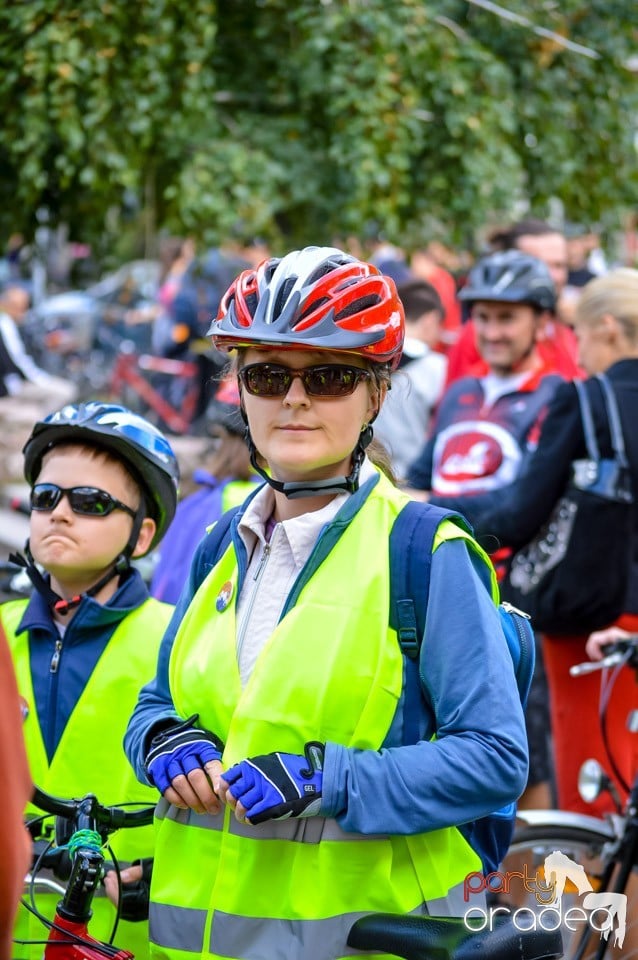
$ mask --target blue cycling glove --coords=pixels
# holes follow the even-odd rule
[[[144,764],[149,781],[163,794],[170,785],[174,778],[180,775],[186,775],[196,769],[203,769],[206,763],[221,759],[224,746],[221,740],[212,732],[192,726],[198,719],[197,713],[186,720],[165,729],[151,740],[150,748]]]
[[[306,744],[304,756],[285,753],[273,753],[244,760],[221,775],[229,785],[231,795],[245,807],[247,819],[254,825],[270,819],[286,819],[290,817],[305,817],[317,815],[321,805],[324,744],[311,741]]]

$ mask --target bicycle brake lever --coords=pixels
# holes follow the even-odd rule
[[[627,658],[625,653],[619,652],[614,652],[598,661],[589,661],[573,665],[569,671],[570,675],[575,677],[579,676],[611,667],[624,663]]]

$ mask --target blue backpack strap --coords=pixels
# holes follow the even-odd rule
[[[466,529],[471,529],[463,517],[452,511],[412,501],[405,506],[395,521],[390,536],[390,626],[396,631],[405,660],[404,717],[403,743],[417,743],[421,736],[418,726],[420,699],[427,696],[419,670],[419,652],[424,633],[429,589],[432,549],[437,528],[443,519],[453,519]],[[486,873],[497,870],[511,842],[516,814],[516,804],[510,804],[493,814],[463,825],[459,828],[481,858]],[[512,659],[521,702],[525,707],[533,674],[535,653],[534,636],[528,616],[509,604],[503,603],[498,608],[502,627]]]
[[[461,516],[445,509],[411,500],[405,505],[394,522],[390,536],[390,627],[396,631],[401,649],[406,658],[405,666],[404,715],[404,743],[416,743],[421,738],[418,726],[420,697],[426,696],[419,670],[419,654],[424,633],[429,591],[430,574],[433,544],[437,528],[443,519]]]
[[[443,519],[453,519],[466,529],[470,529],[464,518],[456,512],[411,500],[402,510],[395,521],[390,535],[390,625],[397,633],[402,651],[409,660],[418,660],[421,643],[424,636],[433,544],[437,528]],[[508,603],[501,603],[498,608],[504,633],[512,659],[521,702],[526,705],[534,669],[535,655],[534,636],[529,616]]]
[[[397,633],[402,651],[411,661],[418,659],[425,626],[425,617],[427,608],[432,552],[436,530],[443,519],[458,519],[467,530],[467,524],[459,514],[446,509],[411,500],[405,505],[394,522],[390,537],[390,625]]]

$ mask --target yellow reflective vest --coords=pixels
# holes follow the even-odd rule
[[[460,885],[469,872],[480,869],[480,861],[455,827],[409,836],[346,834],[333,819],[318,817],[267,822],[256,826],[237,823],[229,808],[214,817],[172,807],[162,800],[157,809],[156,857],[151,894],[151,956],[173,960],[237,958],[244,960],[338,960],[345,956],[347,932],[358,917],[371,912],[421,913]],[[403,660],[396,634],[389,628],[389,559],[386,545],[394,521],[407,499],[382,477],[267,641],[243,690],[237,665],[235,603],[218,612],[215,602],[229,582],[237,589],[237,560],[231,544],[193,598],[175,638],[169,666],[170,691],[178,714],[185,717],[198,712],[200,726],[215,731],[225,743],[224,765],[276,750],[301,754],[307,740],[332,741],[350,748],[378,750],[386,737],[402,691]],[[440,536],[464,536],[456,525],[445,522]]]
[[[154,676],[159,645],[173,608],[153,599],[149,599],[119,623],[98,662],[70,717],[54,756],[49,764],[36,709],[29,711],[24,723],[24,733],[31,774],[35,784],[46,792],[65,798],[76,798],[93,792],[102,804],[111,805],[133,802],[153,805],[157,799],[157,791],[139,784],[121,746],[124,733],[141,687]],[[20,695],[32,706],[35,702],[29,658],[29,632],[16,632],[28,601],[20,599],[0,605],[0,615],[12,652]],[[153,856],[153,827],[120,830],[108,841],[122,868],[137,858]],[[115,940],[116,945],[134,952],[137,960],[148,956],[148,923],[119,922]],[[115,920],[115,908],[101,889],[93,904],[93,918],[89,926],[90,933],[98,939],[109,940]],[[13,938],[35,940],[46,940],[47,928],[35,917],[21,907]],[[36,907],[51,920],[60,895],[37,892]],[[11,960],[37,960],[42,957],[44,947],[15,945]],[[28,820],[43,813],[30,805],[25,813]]]

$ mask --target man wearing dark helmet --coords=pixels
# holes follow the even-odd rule
[[[490,254],[476,264],[459,296],[469,305],[479,359],[474,375],[466,375],[449,385],[440,402],[434,427],[423,449],[408,471],[408,483],[417,498],[425,495],[432,503],[454,509],[471,518],[472,497],[482,494],[494,494],[515,480],[537,444],[540,428],[553,395],[563,379],[538,348],[538,340],[555,307],[555,287],[549,267],[534,256],[514,249]],[[537,656],[537,668],[526,713],[530,755],[530,770],[527,790],[521,799],[520,807],[550,807],[550,768],[547,697],[541,656]],[[511,550],[497,550],[494,543],[492,557],[500,577],[505,575]]]

